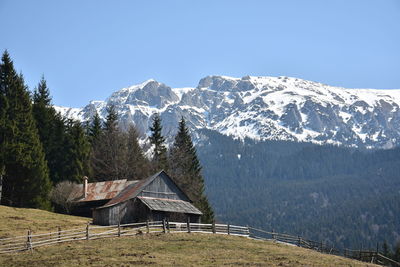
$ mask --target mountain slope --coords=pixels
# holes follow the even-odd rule
[[[252,225],[259,228],[300,235],[312,240],[322,240],[338,248],[375,248],[378,242],[380,247],[384,241],[393,246],[400,241],[400,202],[400,148],[374,151],[362,151],[352,148],[283,141],[258,141],[246,140],[242,142],[211,131],[203,130],[202,135],[207,136],[207,141],[199,144],[197,149],[203,168],[207,195],[220,221],[243,225]]]
[[[326,143],[357,147],[380,148],[391,148],[400,143],[400,90],[346,89],[300,79],[285,77],[251,77],[235,78],[223,76],[209,76],[200,80],[197,88],[171,88],[164,84],[152,80],[117,91],[104,101],[93,101],[82,109],[57,107],[60,112],[66,116],[84,121],[90,120],[96,110],[104,119],[107,105],[115,105],[120,116],[120,126],[124,128],[133,122],[143,134],[148,131],[151,116],[155,113],[160,113],[164,124],[165,135],[174,134],[180,117],[184,116],[192,129],[210,129],[235,138],[250,138],[256,140],[279,140],[302,141],[324,144]]]

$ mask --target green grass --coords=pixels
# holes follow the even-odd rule
[[[259,241],[241,237],[223,235],[184,233],[154,234],[143,234],[130,237],[120,237],[83,241],[78,241],[35,248],[32,252],[26,252],[0,255],[0,266],[38,266],[42,267],[67,266],[130,266],[135,265],[172,266],[377,266],[372,264],[364,263],[336,256],[323,254],[307,249],[266,241]],[[61,215],[43,211],[30,209],[18,209],[0,206],[0,234],[9,236],[25,234],[25,230],[30,228],[36,232],[50,232],[60,224],[65,230],[85,225],[88,219],[73,216]]]

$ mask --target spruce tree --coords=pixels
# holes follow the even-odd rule
[[[126,141],[123,134],[118,127],[118,116],[113,105],[107,108],[107,114],[105,123],[100,135],[94,143],[92,144],[91,167],[94,179],[98,181],[113,180],[128,178],[127,176],[126,157]]]
[[[128,174],[128,179],[135,180],[143,179],[149,176],[151,168],[149,160],[145,156],[140,146],[138,141],[139,137],[138,133],[135,127],[131,124],[126,135],[127,141],[127,155],[126,159]]]
[[[50,203],[48,199],[48,195],[51,185],[44,153],[39,138],[35,122],[32,113],[32,101],[22,76],[17,74],[14,68],[13,63],[7,52],[4,52],[0,66],[0,86],[3,95],[7,100],[7,107],[5,111],[3,127],[4,128],[2,146],[4,150],[4,160],[5,172],[3,184],[3,192],[2,203],[9,205],[20,207],[29,207],[46,209],[50,209]]]
[[[382,254],[387,257],[391,257],[391,255],[389,247],[386,240],[385,240],[382,246]]]
[[[90,141],[92,144],[100,137],[102,130],[102,122],[100,117],[96,111],[95,115],[93,116],[92,120],[89,125],[89,129],[88,133],[90,140]]]
[[[394,249],[393,258],[395,261],[400,262],[400,242],[398,242]]]
[[[204,189],[204,180],[201,173],[201,165],[197,156],[196,150],[191,139],[190,134],[183,116],[179,123],[178,134],[177,132],[173,146],[171,150],[169,159],[170,165],[170,173],[178,184],[188,195],[194,202],[194,204],[203,212],[202,221],[208,223],[212,222],[214,219],[214,214],[205,194]]]
[[[66,136],[64,144],[64,151],[65,155],[64,160],[64,180],[69,180],[74,182],[81,183],[82,181],[82,177],[87,175],[89,171],[90,144],[85,134],[84,128],[82,126],[79,122],[72,120],[68,120],[66,131]]]
[[[55,184],[64,179],[63,174],[64,165],[60,164],[64,159],[65,156],[64,151],[65,134],[66,128],[64,119],[56,111],[52,105],[51,100],[50,93],[45,80],[43,76],[35,90],[33,96],[33,103],[32,110],[36,123],[40,140],[43,146],[44,151],[50,174],[51,181]]]
[[[111,105],[107,107],[107,113],[106,120],[104,126],[104,130],[108,132],[113,132],[118,130],[118,115],[115,109],[115,105]]]
[[[2,186],[3,176],[5,173],[5,161],[6,141],[5,136],[6,138],[6,114],[8,107],[8,103],[6,95],[6,85],[5,76],[1,75],[0,78],[0,132],[0,202],[1,200],[1,193]],[[3,74],[3,72],[0,73]]]
[[[154,146],[153,157],[152,162],[153,160],[153,165],[156,171],[159,171],[163,169],[166,170],[168,169],[167,156],[167,150],[165,144],[165,139],[162,135],[162,130],[161,119],[159,114],[154,114],[152,126],[150,127],[151,135],[149,139],[150,139],[150,143]]]

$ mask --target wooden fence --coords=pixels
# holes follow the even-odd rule
[[[275,231],[270,232],[255,228],[249,227],[249,237],[257,239],[266,240],[274,240],[274,241],[292,244],[297,246],[315,250],[324,253],[347,257],[353,259],[361,261],[373,263],[390,266],[398,266],[400,267],[400,263],[388,258],[383,255],[377,250],[374,251],[370,250],[361,250],[341,249],[330,246],[321,242],[314,241],[305,239],[300,236],[296,236],[274,232]]]
[[[332,254],[367,262],[393,266],[400,266],[400,263],[394,261],[384,256],[377,251],[340,249],[332,247],[320,242],[305,239],[300,236],[296,236],[274,232],[270,232],[250,227],[246,227],[227,224],[218,224],[214,223],[210,224],[173,222],[164,221],[157,221],[116,225],[106,226],[96,226],[87,224],[86,227],[64,230],[60,228],[53,232],[40,234],[33,234],[28,230],[27,235],[9,238],[4,238],[0,239],[0,254],[32,250],[37,247],[72,241],[89,240],[112,237],[130,236],[147,233],[177,233],[181,232],[192,233],[206,233],[236,235],[261,240],[271,240],[284,243],[315,250],[324,253]]]
[[[86,227],[67,230],[58,229],[57,231],[43,234],[33,234],[28,230],[27,235],[9,238],[4,238],[0,239],[0,254],[17,252],[31,250],[37,247],[59,243],[83,240],[90,240],[102,238],[138,235],[138,234],[159,232],[168,233],[182,232],[193,233],[208,233],[223,234],[245,236],[249,236],[249,231],[248,227],[225,224],[210,224],[170,222],[165,220],[161,221],[157,221],[106,226],[96,226],[87,224]]]

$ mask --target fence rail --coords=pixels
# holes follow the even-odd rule
[[[296,236],[285,234],[279,233],[272,231],[271,232],[260,229],[249,227],[249,237],[257,239],[268,240],[273,240],[279,242],[289,243],[297,246],[315,250],[324,253],[347,257],[353,259],[361,261],[391,266],[398,266],[400,267],[400,263],[388,258],[383,255],[377,250],[374,251],[370,250],[361,250],[341,249],[330,246],[321,242],[310,240],[305,239],[300,236]]]
[[[146,233],[180,233],[184,232],[189,233],[205,233],[222,234],[242,236],[262,240],[273,240],[279,242],[287,243],[325,253],[343,256],[349,258],[367,262],[393,266],[400,266],[400,263],[394,261],[388,258],[376,251],[341,249],[335,248],[321,242],[305,239],[300,236],[295,236],[271,231],[271,232],[251,227],[247,227],[227,224],[206,224],[186,222],[187,223],[163,221],[150,221],[138,223],[123,224],[107,226],[96,226],[87,224],[85,227],[68,230],[62,230],[59,226],[58,231],[47,233],[33,234],[28,230],[27,235],[0,239],[0,254],[20,252],[30,250],[43,246],[66,242],[114,237],[131,236]]]
[[[106,226],[94,226],[89,224],[85,227],[68,230],[61,230],[61,228],[54,232],[38,234],[33,234],[29,230],[26,236],[20,236],[12,238],[4,238],[0,239],[0,254],[8,253],[12,253],[30,250],[38,247],[60,243],[83,240],[89,240],[112,237],[129,236],[145,233],[155,233],[159,232],[168,233],[180,232],[197,233],[207,233],[224,234],[245,236],[249,236],[249,228],[240,226],[221,224],[210,224],[171,222],[165,220],[163,221],[157,221],[125,224]]]

